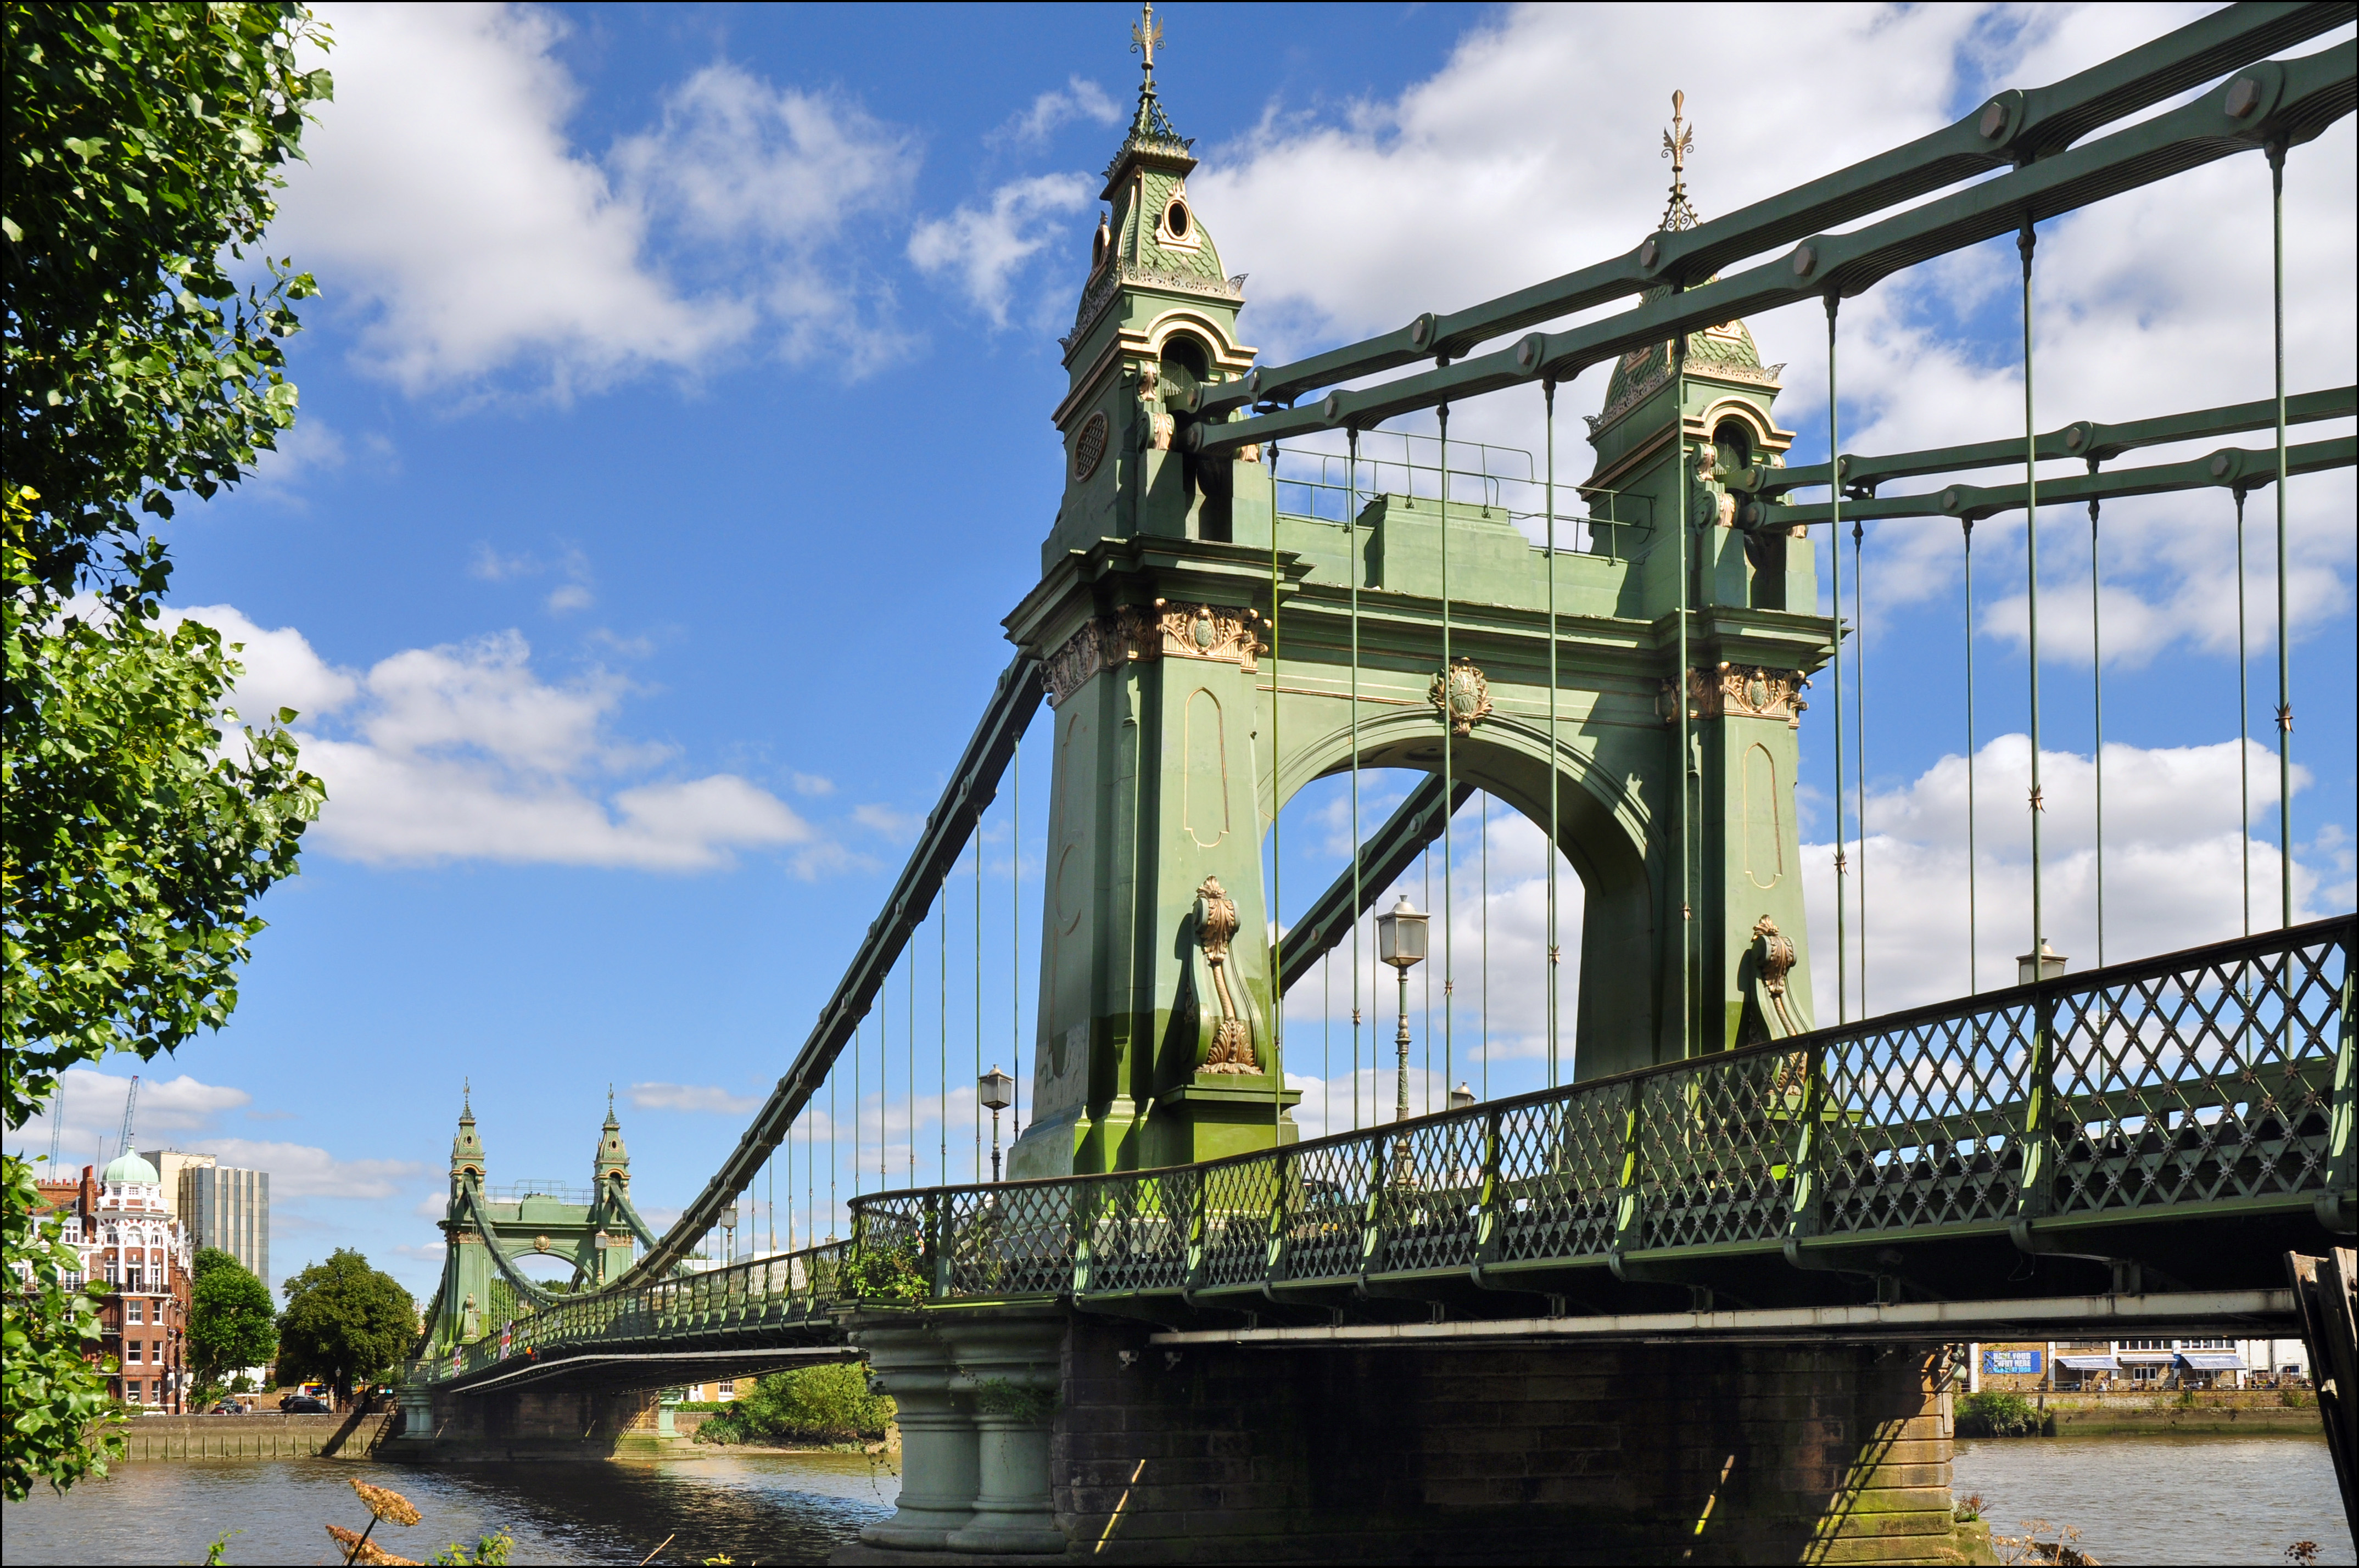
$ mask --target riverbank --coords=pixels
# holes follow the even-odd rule
[[[356,1457],[366,1448],[386,1419],[382,1412],[361,1415],[292,1415],[259,1412],[246,1415],[144,1416],[125,1424],[126,1462],[203,1459],[263,1459],[350,1455]]]
[[[2040,1416],[2037,1434],[2049,1437],[2256,1436],[2277,1435],[2321,1438],[2321,1416],[2311,1395],[2297,1392],[2300,1403],[2289,1404],[2277,1390],[2174,1392],[2030,1392],[2016,1395]],[[1961,1401],[1959,1436],[1988,1438],[1990,1433],[1975,1431],[1969,1402]]]

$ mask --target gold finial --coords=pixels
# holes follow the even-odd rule
[[[1671,160],[1673,176],[1665,214],[1658,227],[1667,232],[1694,227],[1700,219],[1687,197],[1683,181],[1684,159],[1694,148],[1693,129],[1683,118],[1684,91],[1675,91],[1672,95],[1674,113],[1672,124],[1663,134],[1662,156]]]
[[[1152,3],[1144,3],[1141,8],[1141,20],[1131,28],[1132,50],[1143,53],[1143,70],[1151,81],[1156,50],[1163,41],[1163,28],[1160,21],[1153,16]]]

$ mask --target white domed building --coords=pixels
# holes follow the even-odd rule
[[[192,1252],[186,1231],[171,1212],[158,1169],[134,1149],[127,1149],[90,1180],[86,1171],[81,1246],[87,1275],[113,1286],[102,1313],[106,1352],[119,1364],[114,1390],[127,1405],[179,1411],[187,1393],[184,1343],[191,1286]]]

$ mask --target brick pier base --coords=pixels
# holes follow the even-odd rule
[[[1989,1559],[1986,1537],[1952,1523],[1951,1404],[1937,1346],[1652,1346],[1332,1348],[1150,1345],[1143,1325],[1029,1314],[1038,1385],[1055,1379],[1056,1401],[1038,1407],[1047,1469],[1031,1482],[1069,1556],[1096,1563],[1319,1561],[1394,1562],[1948,1563]],[[922,1448],[908,1447],[904,1485],[921,1498],[931,1536],[882,1525],[838,1561],[973,1561],[990,1546],[951,1523],[972,1457],[950,1485],[920,1474]],[[920,1396],[934,1429],[958,1425],[962,1379],[950,1347],[965,1335],[944,1323],[942,1367]],[[1006,1409],[1008,1326],[996,1375],[963,1379]],[[914,1388],[917,1343],[905,1328],[892,1357]],[[994,1484],[1002,1514],[1013,1484],[1005,1474]]]

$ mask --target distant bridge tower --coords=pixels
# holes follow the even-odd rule
[[[443,1276],[429,1338],[429,1354],[438,1354],[496,1331],[506,1312],[556,1298],[569,1290],[602,1288],[618,1279],[631,1264],[637,1243],[654,1238],[629,1199],[629,1159],[609,1095],[608,1109],[594,1152],[592,1186],[586,1193],[549,1183],[525,1183],[501,1196],[489,1195],[484,1186],[487,1162],[468,1096],[463,1104],[451,1153],[449,1198],[441,1227],[446,1240]],[[527,1278],[516,1265],[527,1255],[570,1259],[574,1265],[573,1278],[560,1288]]]
[[[1682,376],[1666,343],[1625,360],[1591,428],[1599,460],[1589,481],[1559,486],[1556,557],[1534,545],[1545,518],[1512,515],[1454,449],[1446,562],[1432,470],[1381,494],[1361,464],[1356,520],[1279,514],[1274,470],[1250,444],[1200,454],[1199,389],[1244,375],[1256,351],[1236,340],[1244,278],[1229,278],[1185,183],[1196,162],[1158,104],[1151,73],[1112,165],[1074,330],[1063,341],[1071,389],[1052,417],[1064,438],[1067,481],[1038,586],[1006,621],[1011,638],[1040,658],[1056,723],[1032,1119],[1010,1158],[1017,1177],[1184,1162],[1294,1140],[1290,1092],[1275,1107],[1274,977],[1262,847],[1275,810],[1301,785],[1352,765],[1354,686],[1362,765],[1443,772],[1445,719],[1440,703],[1446,569],[1453,678],[1474,695],[1449,724],[1451,782],[1484,789],[1545,826],[1554,773],[1560,844],[1583,883],[1580,981],[1567,1015],[1574,1076],[1592,1076],[1809,1028],[1812,1019],[1794,792],[1801,687],[1832,646],[1810,553],[1779,524],[1743,527],[1727,481],[1746,465],[1780,462],[1790,438],[1771,412],[1778,384],[1739,320],[1691,336]],[[1550,571],[1557,637],[1556,722],[1549,721]],[[1687,813],[1679,806],[1681,733],[1690,735]],[[1687,606],[1688,675],[1678,677],[1681,603]],[[1357,575],[1359,664],[1353,676],[1352,579]]]

